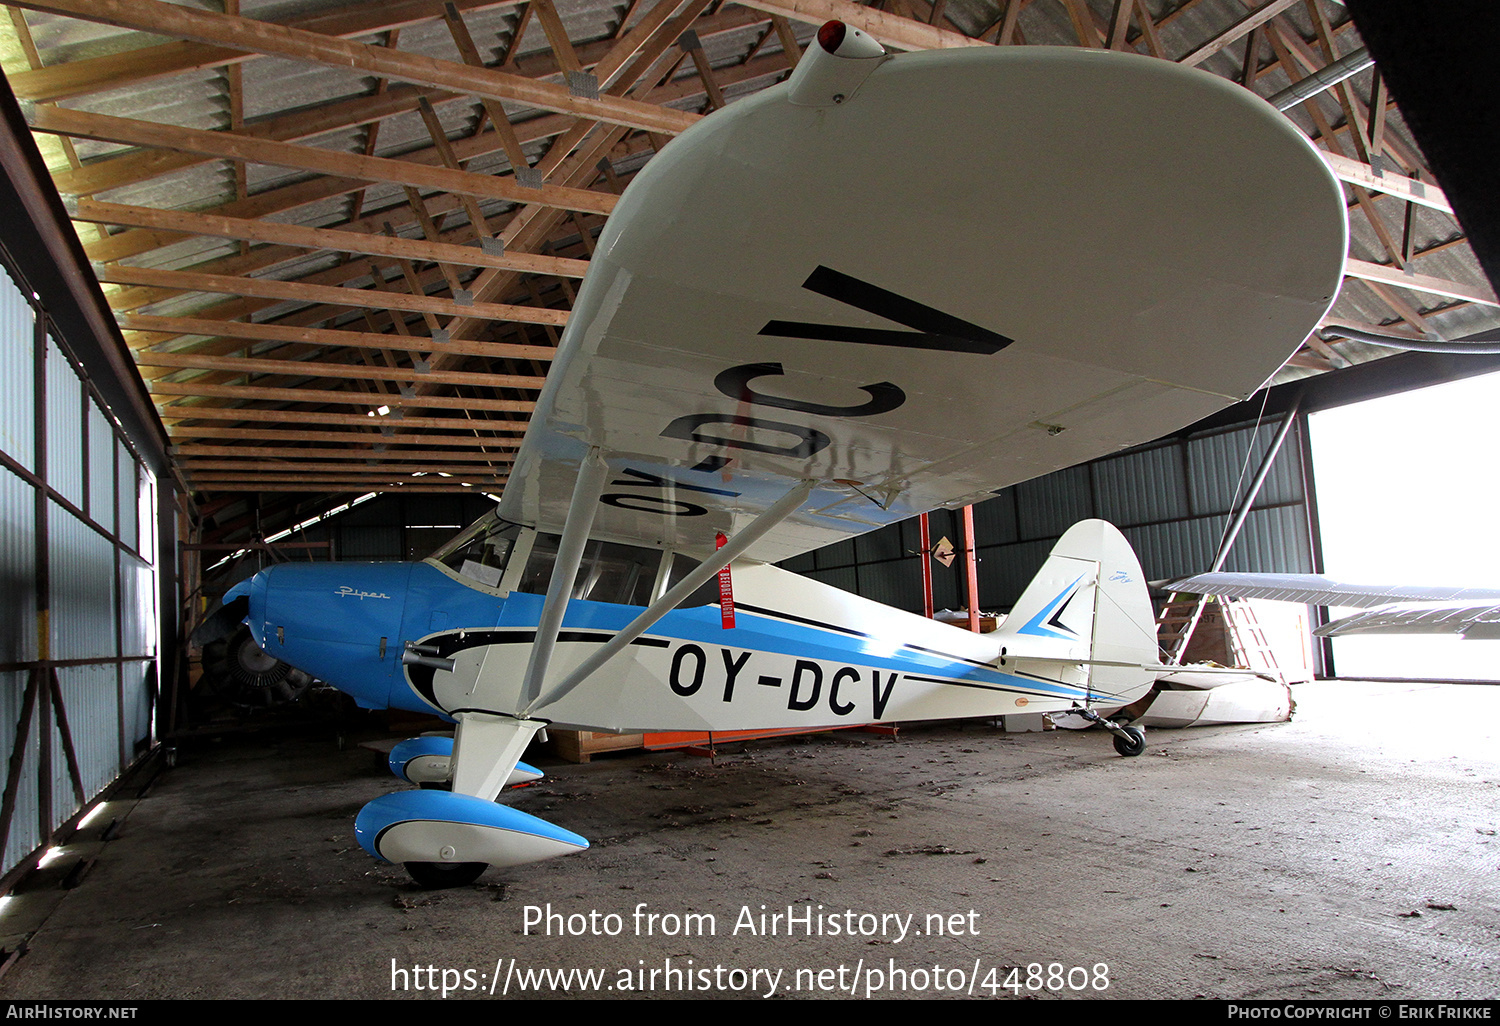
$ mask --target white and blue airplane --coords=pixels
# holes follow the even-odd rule
[[[1163,673],[1142,570],[1121,533],[1099,520],[1077,525],[1062,538],[1000,631],[978,636],[777,569],[776,561],[937,508],[969,505],[1008,485],[1166,434],[1255,392],[1319,322],[1339,288],[1347,239],[1342,190],[1299,130],[1250,92],[1206,73],[1135,55],[1070,49],[982,47],[891,56],[862,31],[826,24],[789,81],[718,111],[667,145],[626,190],[601,239],[498,509],[423,563],[278,565],[226,595],[229,618],[243,618],[265,651],[345,691],[363,706],[433,712],[456,723],[454,739],[413,739],[392,757],[398,774],[451,786],[391,793],[367,804],[355,824],[363,847],[432,887],[587,847],[584,837],[496,802],[531,738],[548,725],[608,731],[786,728],[1071,710],[1102,718],[1143,696]],[[1122,754],[1142,751],[1143,733],[1107,720]],[[715,582],[726,565],[733,581],[733,628]]]

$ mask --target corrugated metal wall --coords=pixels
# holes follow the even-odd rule
[[[8,764],[0,829],[4,873],[49,840],[53,832],[118,775],[151,736],[157,637],[156,500],[155,483],[58,341],[43,331],[45,316],[7,270],[0,268],[0,375],[6,398],[0,405],[0,717],[0,742],[21,761]]]
[[[494,500],[482,495],[436,493],[417,495],[384,494],[321,520],[278,540],[288,543],[327,543],[327,547],[285,549],[275,555],[259,549],[225,561],[224,568],[210,568],[214,579],[208,595],[215,598],[232,585],[281,559],[302,560],[395,561],[424,559],[462,529],[495,507]]]
[[[299,540],[331,542],[330,558],[342,560],[377,561],[420,559],[494,507],[494,501],[480,495],[434,493],[429,495],[383,495],[300,532]]]
[[[1149,580],[1208,570],[1225,531],[1277,434],[1279,423],[1251,423],[1192,434],[1136,448],[1008,488],[974,508],[980,601],[984,610],[1008,611],[1062,532],[1079,520],[1098,516],[1119,526],[1135,547]],[[1303,434],[1301,421],[1276,456],[1244,526],[1229,553],[1225,569],[1270,572],[1311,572],[1312,559],[1301,463]],[[921,611],[918,525],[909,521],[784,562],[786,568],[896,607]],[[960,607],[962,590],[959,562],[950,570],[934,564],[934,598],[937,609]],[[932,540],[946,537],[961,547],[961,521],[956,512],[940,511],[930,515]]]

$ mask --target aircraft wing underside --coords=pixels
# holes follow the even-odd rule
[[[1305,603],[1311,605],[1371,609],[1401,602],[1434,602],[1456,604],[1482,603],[1484,609],[1500,603],[1500,589],[1465,588],[1456,586],[1371,584],[1342,581],[1325,575],[1217,572],[1177,579],[1156,585],[1162,590],[1198,594],[1213,594],[1239,598],[1254,598]]]
[[[673,141],[633,182],[605,229],[501,504],[504,519],[557,532],[566,520],[580,461],[595,446],[610,465],[592,535],[701,555],[807,478],[819,484],[800,510],[746,554],[770,562],[936,508],[980,501],[996,489],[1166,434],[1255,391],[1317,323],[1337,291],[1346,244],[1342,193],[1305,139],[1279,114],[1234,84],[1165,62],[1127,55],[1034,47],[904,55],[883,60],[837,104],[797,106],[780,87],[737,102]]]
[[[1295,602],[1319,606],[1362,609],[1366,611],[1338,619],[1317,628],[1314,634],[1331,637],[1365,633],[1394,634],[1452,634],[1474,639],[1500,638],[1500,589],[1468,588],[1455,586],[1367,584],[1342,581],[1324,575],[1215,572],[1160,583],[1156,586],[1166,591]]]
[[[1487,640],[1500,638],[1500,606],[1494,603],[1453,605],[1433,604],[1410,606],[1391,606],[1369,611],[1334,621],[1315,630],[1315,634],[1333,637],[1364,633],[1395,634],[1438,634],[1459,635],[1472,640]]]

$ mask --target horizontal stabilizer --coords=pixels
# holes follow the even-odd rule
[[[1207,663],[1185,664],[1166,664],[1158,662],[1139,662],[1087,659],[1073,660],[1082,665],[1130,668],[1160,675],[1170,675],[1190,680],[1197,675],[1207,675],[1237,679],[1253,678],[1257,677],[1274,681],[1274,676],[1256,670],[1221,666]],[[1198,685],[1209,687],[1218,685]]]

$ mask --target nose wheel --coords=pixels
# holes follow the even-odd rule
[[[461,863],[407,862],[402,864],[409,876],[420,886],[426,889],[439,889],[465,886],[476,881],[488,867],[487,863],[479,862]]]

